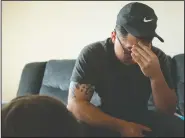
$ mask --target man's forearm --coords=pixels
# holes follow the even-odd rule
[[[109,115],[104,113],[96,107],[90,103],[85,101],[79,102],[72,102],[74,103],[70,105],[72,106],[67,106],[68,108],[74,115],[77,119],[90,125],[93,126],[107,128],[111,130],[119,132],[121,127],[121,126],[126,125],[127,122],[123,120],[121,120],[117,118],[112,117]]]
[[[168,87],[168,84],[167,84],[163,75],[161,71],[161,74],[155,78],[151,79],[152,94],[153,96],[154,101],[156,108],[160,110],[161,111],[172,114],[176,111],[176,107],[177,99],[175,92]]]

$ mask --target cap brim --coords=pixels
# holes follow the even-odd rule
[[[123,28],[129,33],[136,37],[144,38],[151,37],[157,37],[161,42],[165,42],[164,41],[155,31],[153,33],[149,32],[147,31],[149,30],[140,29],[136,29],[128,25],[123,26]]]
[[[160,37],[156,32],[154,36],[155,37],[156,37],[162,42],[164,42],[164,39]]]

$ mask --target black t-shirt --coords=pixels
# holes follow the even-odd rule
[[[138,113],[143,112],[147,110],[148,100],[151,94],[151,86],[149,78],[144,76],[144,75],[137,64],[129,65],[122,64],[116,57],[114,51],[114,46],[110,38],[109,38],[104,41],[100,41],[89,45],[84,47],[76,61],[71,77],[71,81],[87,84],[91,84],[95,86],[95,90],[101,98],[101,104],[100,108],[105,112],[113,116],[117,117],[122,118],[134,115],[138,115]],[[162,71],[165,78],[170,88],[173,88],[173,83],[170,74],[170,70],[169,63],[167,59],[167,55],[159,49],[153,46],[152,51],[158,56]]]

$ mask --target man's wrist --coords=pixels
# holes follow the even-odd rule
[[[150,77],[150,80],[153,81],[163,81],[164,79],[164,77],[162,71],[161,70],[153,76]]]
[[[124,126],[125,128],[128,122],[120,119],[117,119],[116,117],[115,122],[115,127],[116,131],[120,132],[121,131],[124,129]]]

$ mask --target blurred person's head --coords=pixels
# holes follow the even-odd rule
[[[72,137],[81,136],[81,129],[80,125],[70,112],[67,109],[63,103],[51,97],[45,96],[38,96],[34,95],[36,96],[25,96],[16,98],[2,108],[2,136],[5,137],[60,137]]]

